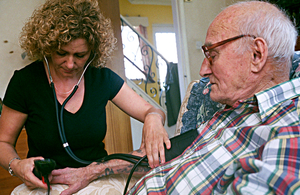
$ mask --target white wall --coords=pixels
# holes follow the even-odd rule
[[[9,81],[15,69],[19,69],[29,63],[28,59],[23,60],[21,57],[21,53],[23,52],[20,48],[18,43],[18,39],[22,28],[27,18],[30,17],[35,7],[46,1],[44,0],[0,0],[0,54],[0,97],[3,99],[6,88]]]
[[[219,13],[227,6],[237,1],[238,0],[192,0],[188,2],[184,2],[183,0],[172,0],[172,4],[174,23],[176,33],[179,38],[178,42],[179,46],[178,48],[179,64],[179,76],[181,91],[181,99],[183,99],[187,87],[189,83],[193,80],[200,79],[199,71],[204,57],[200,48],[205,42],[206,32],[210,24],[217,15]],[[196,44],[199,44],[200,47],[196,48]]]
[[[194,0],[184,4],[185,15],[185,19],[187,31],[187,35],[188,39],[187,40],[189,60],[190,64],[190,68],[191,80],[200,79],[199,73],[202,62],[204,58],[203,54],[201,49],[197,49],[196,46],[197,41],[202,43],[201,46],[202,46],[205,40],[207,30],[210,24],[217,14],[221,12],[222,8],[226,7],[225,0]]]

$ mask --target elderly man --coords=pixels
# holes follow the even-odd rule
[[[211,83],[210,99],[227,105],[224,109],[216,113],[213,118],[198,128],[199,135],[191,145],[180,156],[169,162],[150,171],[130,190],[129,194],[252,194],[300,194],[300,181],[299,173],[300,161],[299,157],[300,149],[300,128],[299,124],[300,106],[300,79],[289,80],[289,73],[297,35],[295,28],[290,20],[277,8],[269,3],[257,1],[250,1],[235,4],[227,8],[218,15],[209,27],[203,51],[206,57],[201,66],[200,75],[209,78]]]

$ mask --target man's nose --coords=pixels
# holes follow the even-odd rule
[[[204,59],[201,66],[200,71],[199,73],[201,77],[206,77],[212,73],[211,68],[211,66],[209,60],[206,58],[204,58]]]

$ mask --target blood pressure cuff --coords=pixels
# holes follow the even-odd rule
[[[174,137],[170,139],[171,143],[171,148],[167,150],[165,146],[165,156],[166,162],[167,162],[175,158],[181,154],[187,147],[191,145],[193,141],[197,138],[198,134],[198,133],[197,129],[193,129]]]

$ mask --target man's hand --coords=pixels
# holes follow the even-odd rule
[[[92,174],[89,169],[89,166],[82,168],[69,168],[54,170],[52,172],[52,178],[51,183],[56,184],[64,184],[69,185],[69,188],[65,190],[60,194],[63,195],[70,195],[75,193],[87,186],[93,179],[92,178]]]
[[[129,174],[131,170],[134,165],[128,161],[114,159],[103,163],[98,162],[94,162],[86,167],[78,168],[67,168],[63,169],[53,170],[51,174],[52,179],[51,182],[53,184],[64,184],[69,185],[69,188],[63,191],[60,195],[69,195],[73,194],[86,187],[92,181],[109,175],[116,174]],[[148,167],[142,166],[135,169],[135,174],[144,175],[149,169]],[[143,150],[132,151],[131,154],[142,157],[145,155],[145,151]]]
[[[152,113],[154,114],[148,114],[144,122],[142,141],[140,149],[145,149],[146,151],[147,156],[149,165],[151,168],[157,167],[160,163],[165,163],[165,151],[164,144],[168,150],[169,149],[171,148],[171,143],[161,121],[161,116],[158,114]]]

